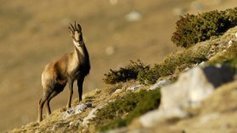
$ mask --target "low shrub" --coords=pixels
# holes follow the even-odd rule
[[[110,70],[106,75],[105,73],[105,78],[103,80],[106,82],[104,83],[113,84],[120,82],[125,82],[129,80],[136,79],[137,79],[138,73],[141,71],[145,71],[151,68],[149,66],[144,64],[139,60],[138,61],[134,62],[136,61],[130,61],[130,64],[124,67],[122,67],[118,70],[114,70],[110,69]]]
[[[144,71],[140,71],[138,74],[137,80],[141,83],[144,84],[154,84],[157,80],[158,78],[159,80],[160,75],[159,70],[154,67],[154,68],[147,69]]]
[[[184,16],[180,16],[182,17],[176,22],[176,30],[173,34],[171,38],[172,41],[178,46],[187,48],[198,42],[204,41],[209,39],[213,36],[217,36],[221,35],[228,30],[228,29],[237,25],[237,8],[233,8],[235,9],[228,9],[224,11],[217,11],[217,10],[204,13],[196,15],[192,15],[188,14]]]

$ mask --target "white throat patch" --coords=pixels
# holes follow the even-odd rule
[[[78,42],[74,40],[73,39],[73,44],[78,48],[79,48],[81,44]]]
[[[83,45],[78,42],[74,40],[73,41],[73,42],[76,47],[79,51],[82,56],[84,56],[84,52],[81,46],[81,45]]]

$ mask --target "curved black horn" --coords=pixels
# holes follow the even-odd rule
[[[79,31],[83,30],[82,29],[81,25],[79,24],[77,24]]]
[[[76,30],[72,24],[70,24],[71,29],[74,31]]]

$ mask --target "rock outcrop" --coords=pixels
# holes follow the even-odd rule
[[[199,67],[196,67],[180,75],[178,79],[175,83],[161,89],[161,96],[162,94],[161,103],[159,109],[148,113],[141,117],[140,118],[140,122],[142,126],[147,127],[151,127],[162,121],[169,119],[178,119],[190,116],[189,110],[193,108],[198,107],[202,101],[208,97],[209,95],[213,93],[214,89],[225,83],[233,80],[234,76],[233,71],[229,68],[224,66],[218,67],[211,66],[203,68]]]

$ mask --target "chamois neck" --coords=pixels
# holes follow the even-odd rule
[[[89,59],[89,57],[87,49],[84,43],[83,42],[79,45],[81,46],[76,47],[75,45],[74,48],[74,52],[77,56],[79,60],[82,60]]]

